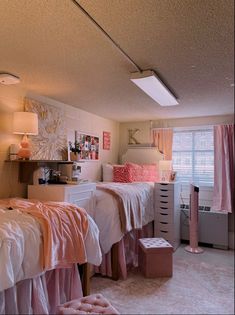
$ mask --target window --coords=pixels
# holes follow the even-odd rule
[[[177,172],[177,176],[181,181],[192,182],[196,184],[202,184],[213,185],[214,179],[214,157],[213,134],[213,128],[208,128],[206,129],[188,130],[178,131],[174,131],[173,138],[173,169]]]

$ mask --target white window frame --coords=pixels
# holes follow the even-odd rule
[[[177,133],[192,132],[193,135],[192,140],[192,149],[190,150],[178,150],[172,151],[172,155],[174,155],[174,152],[183,152],[187,153],[191,152],[192,154],[192,179],[190,180],[182,179],[179,177],[178,177],[181,182],[183,183],[187,183],[192,182],[202,187],[202,186],[213,187],[214,185],[214,179],[213,177],[213,182],[209,181],[201,180],[199,178],[199,181],[195,179],[195,174],[193,170],[195,169],[195,152],[213,152],[214,155],[214,149],[210,150],[196,150],[194,145],[195,139],[195,132],[206,131],[212,131],[212,136],[213,134],[213,127],[211,126],[200,126],[202,127],[184,128],[174,128],[173,133]]]

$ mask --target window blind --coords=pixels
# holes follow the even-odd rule
[[[213,135],[213,131],[212,127],[207,129],[203,129],[178,131],[174,131],[173,138],[173,158],[172,156],[173,164],[173,168],[177,173],[177,178],[182,181],[189,182],[193,182],[197,184],[213,185],[214,179],[214,152]]]

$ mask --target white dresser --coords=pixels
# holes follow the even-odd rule
[[[173,246],[174,250],[179,246],[180,242],[180,186],[179,182],[161,182],[159,183],[155,183],[154,191],[155,199],[155,229],[154,233],[155,237],[161,237],[166,240]]]
[[[28,185],[28,199],[36,199],[44,201],[63,201],[75,204],[83,208],[93,217],[94,213],[95,200],[95,196],[96,184],[94,183],[82,183],[84,184],[72,185],[62,185],[60,184],[56,185],[52,184],[38,185]]]

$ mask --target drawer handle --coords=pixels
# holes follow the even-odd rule
[[[169,191],[166,189],[160,189],[160,191],[165,192]]]
[[[160,211],[160,215],[167,216],[169,215],[166,213],[161,213]]]
[[[164,195],[160,195],[160,197],[167,197],[169,196]]]
[[[164,207],[159,207],[161,208],[159,209],[168,210],[168,208]]]
[[[167,186],[169,184],[165,183],[162,183],[159,185],[163,186]]]
[[[160,232],[165,233],[169,233],[166,231],[160,230]]]
[[[166,222],[159,222],[162,224],[169,224]]]
[[[162,203],[167,204],[169,202],[167,201],[159,201]]]

